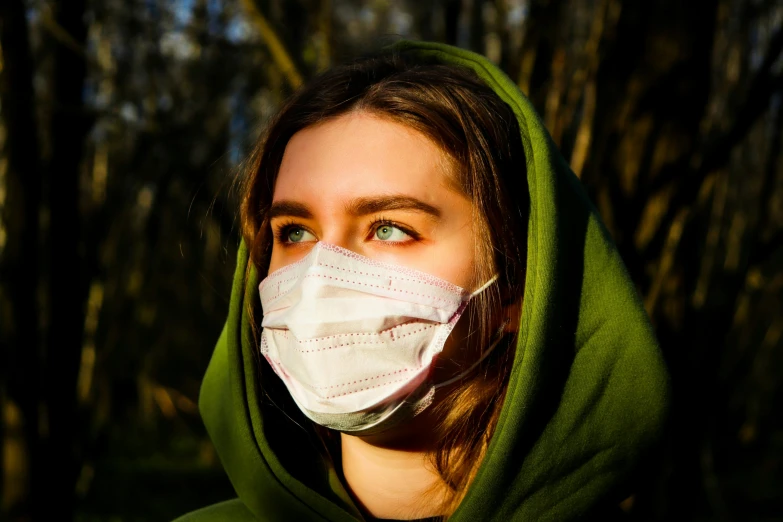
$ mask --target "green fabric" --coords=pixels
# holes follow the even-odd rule
[[[598,507],[615,506],[629,472],[659,435],[664,419],[669,391],[667,374],[651,325],[613,243],[581,185],[557,149],[529,101],[501,71],[480,55],[441,44],[398,42],[396,49],[471,68],[513,109],[519,121],[526,158],[531,207],[530,211],[526,287],[512,376],[496,432],[472,485],[451,521],[572,520],[595,514]],[[245,288],[256,289],[257,276],[244,280],[249,254],[241,245],[227,324],[218,342],[202,386],[199,405],[204,421],[243,506],[259,520],[313,520],[350,521],[362,518],[328,465],[319,459],[314,447],[294,443],[297,429],[262,405],[255,350],[246,312]],[[236,501],[214,509],[196,512],[183,519],[192,522],[235,519]],[[290,467],[282,464],[296,454]]]
[[[205,520],[218,520],[234,522],[254,522],[257,520],[240,499],[236,498],[231,500],[208,506],[188,514],[177,519],[177,522],[197,522]]]

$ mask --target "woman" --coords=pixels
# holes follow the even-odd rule
[[[612,243],[580,185],[556,149],[528,101],[502,73],[482,57],[444,45],[402,42],[382,53],[327,72],[292,97],[272,123],[248,165],[242,210],[243,236],[227,322],[202,385],[199,409],[239,498],[189,514],[180,520],[560,520],[605,518],[627,494],[622,481],[655,438],[663,419],[667,392],[665,371],[649,322]]]

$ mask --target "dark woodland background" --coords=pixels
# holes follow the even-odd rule
[[[12,521],[162,521],[234,495],[199,418],[196,404],[200,381],[225,317],[237,242],[235,169],[260,129],[287,94],[320,69],[401,36],[447,42],[481,52],[500,65],[532,99],[574,171],[581,177],[615,238],[657,330],[673,378],[674,400],[670,427],[660,452],[635,478],[636,494],[621,505],[634,520],[783,520],[783,34],[783,2],[759,0],[102,0],[1,0],[0,5],[0,429],[0,519]]]

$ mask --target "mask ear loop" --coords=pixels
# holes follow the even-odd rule
[[[495,274],[485,283],[480,287],[472,292],[470,295],[471,299],[472,298],[481,293],[498,279],[499,275]]]
[[[496,339],[492,342],[488,348],[484,350],[480,358],[476,361],[464,371],[453,377],[443,382],[437,384],[433,386],[433,389],[438,389],[454,383],[463,378],[469,374],[482,363],[502,339],[504,330],[510,321],[509,319],[506,319],[496,333]],[[485,290],[497,280],[499,276],[496,272],[490,279],[477,289],[470,294],[471,299]]]
[[[462,379],[468,375],[480,365],[494,349],[497,346],[504,336],[504,331],[510,320],[507,318],[497,331],[496,338],[487,349],[485,349],[480,358],[476,361],[464,371],[453,377],[443,382],[437,384],[433,386],[434,389],[438,389],[449,385]]]

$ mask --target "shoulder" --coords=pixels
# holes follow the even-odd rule
[[[208,506],[184,515],[173,522],[206,522],[230,520],[233,522],[256,522],[256,519],[243,503],[237,498]]]

